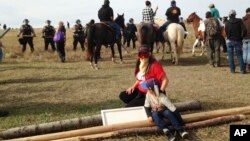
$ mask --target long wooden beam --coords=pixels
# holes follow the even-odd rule
[[[84,117],[60,121],[53,122],[40,124],[13,128],[0,132],[0,138],[7,139],[17,138],[31,136],[44,134],[53,133],[71,130],[84,128],[96,126],[101,126],[102,124],[102,120],[101,115],[95,115],[93,116]],[[192,100],[192,101],[181,102],[173,104],[177,107],[178,111],[188,111],[201,109],[201,104],[200,102],[196,100]]]
[[[127,123],[117,124],[105,126],[100,126],[82,129],[57,133],[42,135],[30,137],[15,139],[12,140],[15,141],[43,141],[60,139],[73,137],[89,135],[97,134],[114,131],[125,129],[138,128],[147,127],[151,127],[155,125],[151,123],[150,123],[146,120],[142,120],[144,121],[131,122]],[[184,121],[187,123],[200,121],[214,118],[228,115],[245,114],[250,114],[250,106],[246,106],[246,107],[235,108],[218,110],[205,112],[191,114],[185,115],[182,116]]]

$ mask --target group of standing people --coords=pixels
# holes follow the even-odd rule
[[[46,20],[46,25],[43,27],[42,32],[42,38],[44,38],[44,51],[48,51],[49,44],[50,45],[53,51],[57,51],[61,60],[61,62],[65,62],[65,49],[66,33],[66,29],[63,22],[61,20],[58,24],[58,26],[56,29],[51,25],[51,21],[50,20]],[[28,19],[24,19],[23,23],[24,23],[21,27],[19,32],[17,36],[20,37],[19,42],[22,46],[22,52],[25,52],[27,44],[29,44],[31,52],[34,52],[34,47],[33,38],[36,37],[35,31],[34,31],[33,27],[29,24],[29,20]],[[75,24],[73,30],[73,50],[76,51],[77,43],[78,45],[79,42],[83,52],[85,50],[84,45],[84,39],[85,41],[84,33],[84,29],[82,25],[80,20],[78,19]],[[64,36],[59,39],[61,40],[55,40],[54,38],[55,36],[59,37],[59,34]]]
[[[240,73],[245,75],[247,67],[250,71],[249,63],[250,65],[250,45],[248,44],[250,37],[250,8],[246,8],[246,15],[242,18],[244,19],[236,18],[236,11],[232,9],[229,13],[229,20],[226,21],[224,26],[226,35],[226,44],[229,62],[230,71],[231,73],[235,73],[236,67],[234,61],[234,53],[236,53],[240,68]],[[208,50],[207,56],[209,61],[209,65],[213,67],[219,67],[221,66],[220,61],[220,49],[221,43],[223,43],[221,39],[221,25],[219,19],[220,17],[218,9],[215,8],[214,4],[209,4],[210,11],[206,12],[206,20],[204,21],[205,27],[204,35],[205,41],[207,48],[207,52]]]

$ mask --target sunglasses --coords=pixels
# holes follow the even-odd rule
[[[150,54],[148,53],[139,53],[138,56],[140,58],[149,58]]]

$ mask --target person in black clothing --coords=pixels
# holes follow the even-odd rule
[[[57,35],[59,32],[63,32],[64,37],[59,41],[56,42],[57,51],[59,56],[61,60],[61,62],[65,62],[65,49],[66,35],[66,30],[63,22],[61,21],[60,20],[56,33]]]
[[[7,28],[6,24],[4,24],[3,27],[4,30],[8,29]]]
[[[136,35],[137,29],[134,23],[134,22],[133,18],[130,18],[129,21],[129,23],[127,23],[127,28],[126,33],[127,31],[126,35],[127,33],[127,46],[130,47],[130,42],[132,38],[133,46],[134,50],[136,46],[135,43],[137,39]]]
[[[81,22],[78,18],[78,20],[76,20],[76,24],[74,26],[74,32],[73,39],[74,37],[73,42],[73,50],[76,51],[76,48],[79,41],[80,44],[83,52],[85,50],[84,45],[84,30],[82,24],[81,26]]]
[[[33,37],[36,37],[36,35],[31,25],[29,25],[29,21],[28,19],[24,19],[24,24],[21,26],[20,31],[17,36],[18,36],[19,38],[22,33],[22,38],[19,39],[19,41],[23,46],[22,52],[25,52],[27,43],[29,44],[31,51],[32,53],[34,50]]]
[[[104,22],[110,25],[113,30],[114,28],[116,35],[116,39],[119,39],[121,36],[121,28],[118,24],[113,21],[114,20],[113,9],[108,5],[110,4],[109,0],[104,0],[104,5],[101,5],[103,6],[99,9],[98,13],[98,17],[102,23],[103,22]]]
[[[235,50],[237,56],[240,67],[240,72],[241,74],[245,74],[246,72],[245,65],[243,61],[242,42],[243,38],[247,33],[247,31],[242,19],[236,18],[236,12],[235,10],[231,10],[229,13],[229,19],[226,23],[225,27],[225,31],[227,36],[227,42],[226,40],[227,45],[227,49],[229,60],[229,65],[231,73],[235,73],[234,53]]]
[[[181,11],[179,7],[176,6],[176,2],[177,1],[173,0],[171,2],[171,7],[167,9],[166,13],[165,14],[167,17],[167,21],[159,28],[158,32],[159,36],[158,36],[160,41],[164,41],[162,40],[164,39],[162,33],[163,35],[163,33],[167,28],[170,23],[179,23],[179,16],[181,15]]]
[[[47,25],[45,26],[44,27],[42,31],[42,36],[44,39],[45,46],[44,50],[47,51],[48,49],[49,43],[51,46],[53,51],[54,51],[56,50],[54,40],[53,42],[53,38],[55,34],[55,29],[52,25],[51,27],[51,22],[52,21],[48,20],[46,21]]]

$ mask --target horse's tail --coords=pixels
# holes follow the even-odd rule
[[[178,46],[177,50],[179,54],[182,53],[184,41],[184,30],[182,26],[180,24],[179,29],[178,27],[176,32],[177,32],[176,36],[177,34],[177,46]]]
[[[147,44],[147,41],[148,29],[146,25],[143,25],[141,28],[141,44]]]
[[[91,25],[87,31],[87,42],[88,46],[87,44],[88,50],[88,54],[89,56],[93,56],[94,52],[94,48],[95,44],[94,41],[95,29],[95,25],[92,25],[92,27]]]

